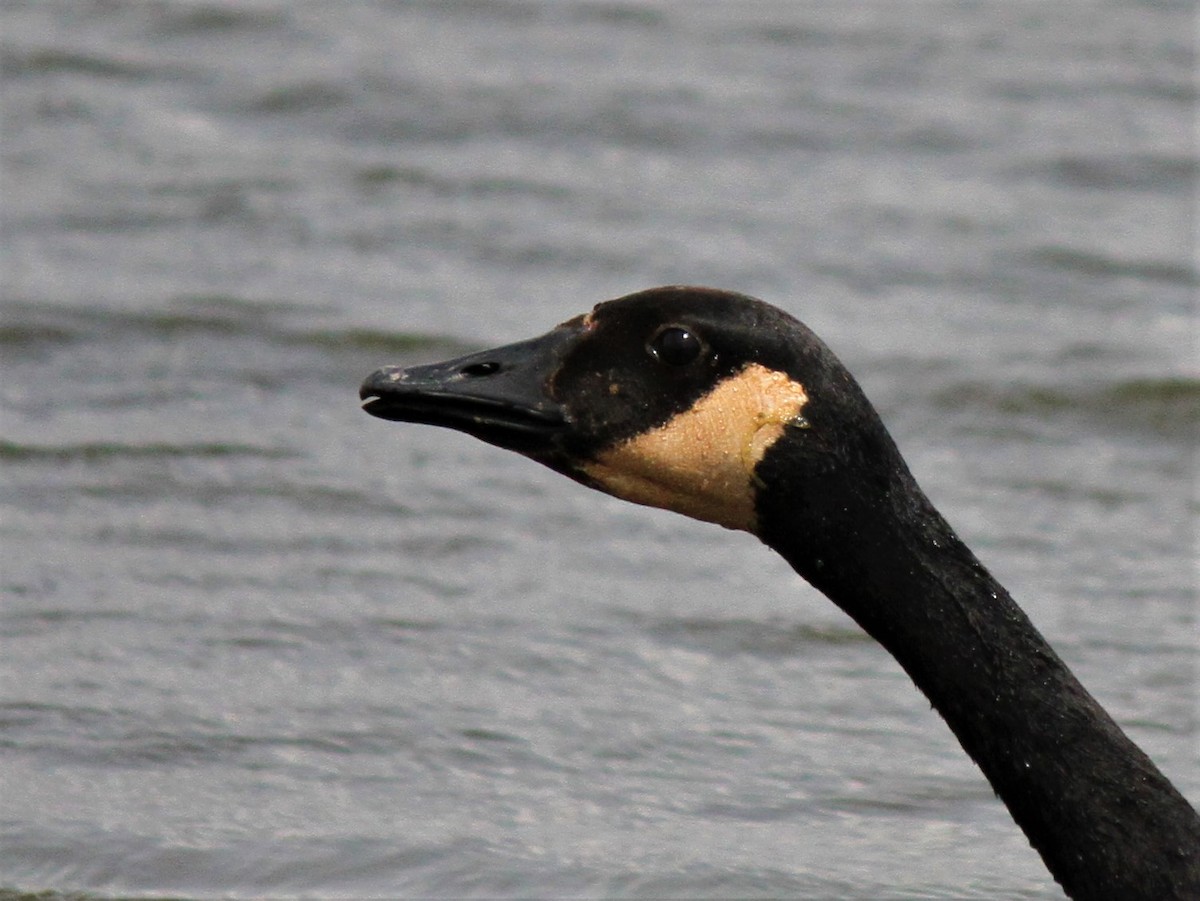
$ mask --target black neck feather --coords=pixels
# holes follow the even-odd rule
[[[917,486],[881,425],[870,446],[802,446],[805,433],[773,450],[758,468],[769,489],[759,495],[760,535],[801,575],[835,602],[891,653],[936,708],[983,772],[1067,894],[1076,899],[1200,899],[1200,817],[1181,795],[1083,687],[1018,606],[949,527]],[[873,466],[855,467],[853,457],[868,454]]]

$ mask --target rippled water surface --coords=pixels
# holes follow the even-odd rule
[[[2,69],[0,366],[0,890],[196,898],[287,896],[1058,898],[1037,857],[940,720],[889,657],[752,538],[611,500],[458,434],[373,421],[358,410],[356,386],[378,364],[422,361],[535,334],[605,298],[658,283],[701,282],[757,294],[804,318],[860,376],[930,495],[1114,715],[1193,799],[1200,797],[1193,474],[1200,399],[1194,355],[1194,10],[1172,3],[336,3],[13,0],[0,6]]]

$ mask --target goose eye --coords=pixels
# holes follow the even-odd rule
[[[648,346],[650,353],[658,360],[670,366],[684,366],[694,361],[699,355],[702,349],[702,341],[692,332],[683,326],[669,326],[658,332]]]

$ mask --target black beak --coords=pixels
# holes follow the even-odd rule
[[[365,412],[387,420],[437,425],[461,431],[499,447],[534,457],[543,456],[554,450],[557,438],[569,427],[566,413],[551,395],[552,380],[561,363],[564,352],[583,328],[577,320],[562,325],[541,337],[439,363],[409,367],[385,367],[368,376],[359,390]]]

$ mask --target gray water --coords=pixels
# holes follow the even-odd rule
[[[1194,353],[1194,8],[1169,2],[587,3],[6,0],[0,10],[3,59],[0,443],[0,890],[98,897],[562,897],[1051,898],[1061,896],[1001,804],[894,661],[753,538],[608,499],[460,434],[375,421],[358,411],[357,384],[378,364],[425,361],[538,333],[603,299],[659,283],[700,282],[760,295],[806,320],[860,377],[932,498],[1106,706],[1191,798],[1200,799],[1194,452],[1200,400]]]

